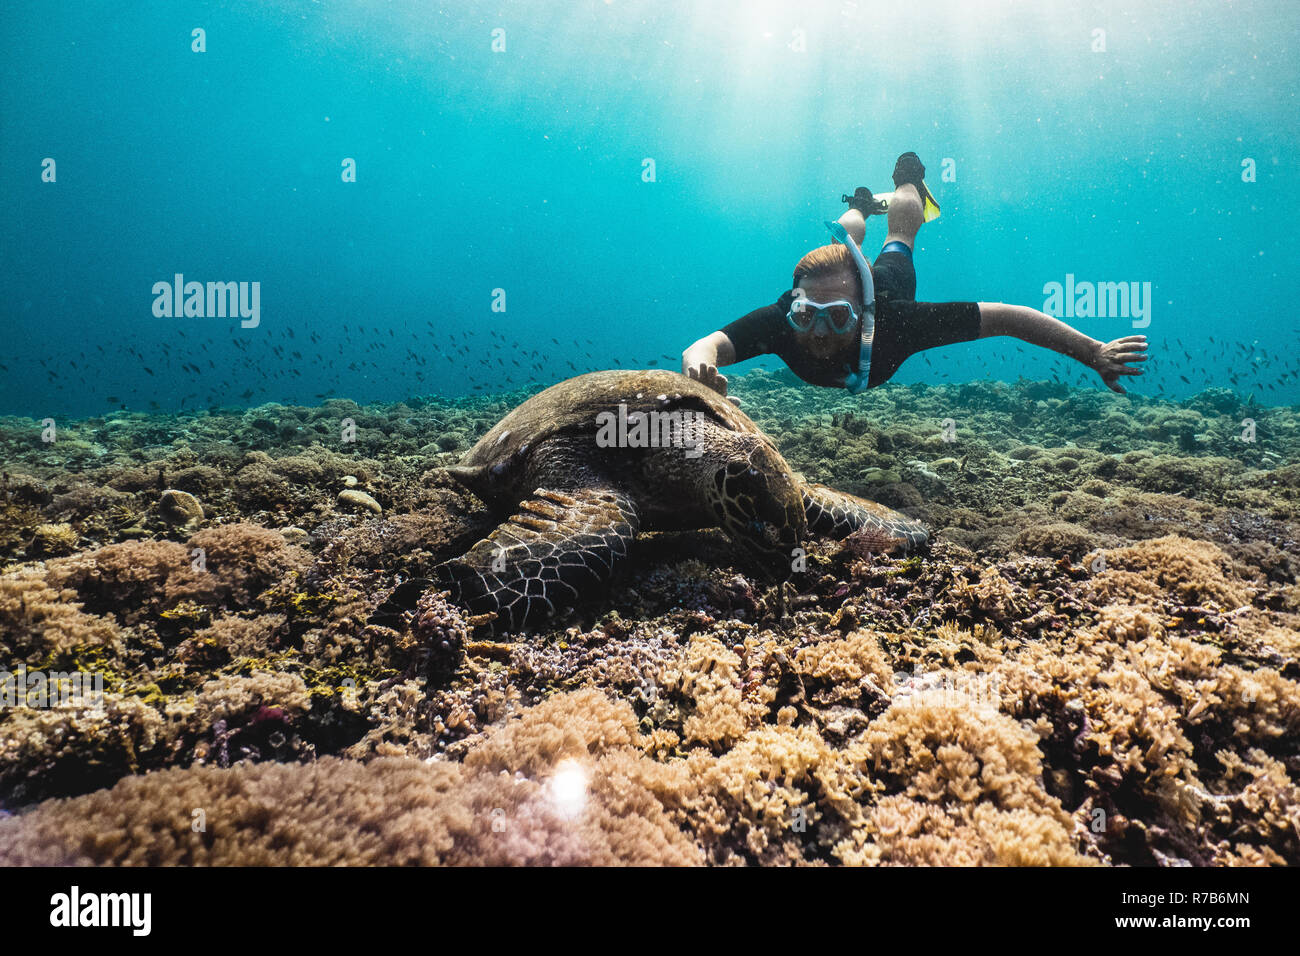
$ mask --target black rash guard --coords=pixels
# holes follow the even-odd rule
[[[980,334],[979,304],[973,302],[932,303],[890,299],[878,295],[868,387],[876,387],[889,380],[908,357],[923,350],[979,339]],[[738,363],[762,354],[777,354],[800,379],[819,386],[842,387],[846,373],[858,371],[859,344],[857,335],[846,335],[843,355],[825,360],[816,359],[798,348],[794,331],[786,319],[793,297],[792,289],[783,294],[775,304],[755,310],[721,329],[732,342]]]

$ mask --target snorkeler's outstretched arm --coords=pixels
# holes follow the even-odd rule
[[[730,338],[723,331],[716,331],[690,345],[682,354],[682,374],[699,381],[723,395],[727,395],[727,378],[718,372],[718,367],[733,364],[736,360],[735,348]]]
[[[1056,318],[1029,307],[998,303],[980,302],[980,338],[1004,335],[1013,336],[1031,344],[1047,348],[1072,358],[1095,370],[1112,391],[1125,395],[1125,390],[1118,382],[1119,376],[1143,375],[1143,370],[1128,364],[1147,361],[1147,339],[1141,335],[1127,336],[1105,343],[1092,339]]]

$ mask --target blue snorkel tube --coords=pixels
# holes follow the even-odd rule
[[[866,389],[869,377],[875,319],[875,295],[874,284],[870,267],[859,247],[841,223],[826,221],[826,225],[834,239],[847,247],[858,271],[862,286],[864,303],[858,372],[850,372],[845,376],[844,386],[850,393],[857,394]]]

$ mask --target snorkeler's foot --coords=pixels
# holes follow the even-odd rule
[[[842,195],[841,201],[848,204],[852,208],[857,210],[863,215],[864,219],[874,214],[883,214],[887,212],[888,206],[886,202],[876,199],[870,190],[866,187],[857,187],[852,197],[846,194]]]
[[[915,186],[922,201],[925,223],[939,218],[941,208],[924,182],[925,168],[916,153],[910,151],[900,155],[896,163],[893,179],[896,188],[908,184]]]

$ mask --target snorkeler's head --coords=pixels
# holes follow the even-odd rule
[[[814,249],[804,256],[794,269],[792,288],[803,290],[807,297],[816,301],[830,301],[834,299],[849,299],[860,313],[863,301],[861,281],[853,259],[848,249],[838,242]]]
[[[833,244],[814,249],[802,258],[794,270],[793,283],[796,294],[814,303],[832,303],[838,301],[847,301],[852,304],[855,321],[846,329],[833,328],[830,321],[815,321],[808,330],[795,329],[794,336],[802,349],[819,359],[828,359],[849,347],[856,339],[860,329],[860,322],[855,319],[862,314],[862,284],[854,261],[850,253],[842,244]]]

